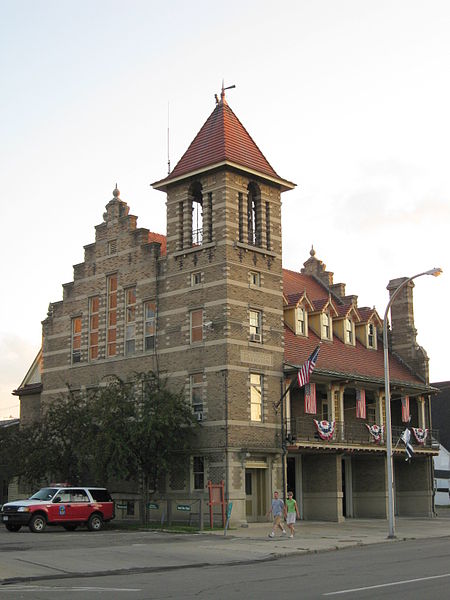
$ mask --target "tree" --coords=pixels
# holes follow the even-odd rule
[[[156,492],[163,477],[172,471],[191,445],[197,424],[181,392],[174,392],[169,389],[167,380],[150,373],[136,373],[132,381],[124,382],[120,379],[100,390],[94,402],[93,411],[95,415],[97,432],[93,440],[97,465],[103,472],[115,477],[141,479],[145,520],[147,520],[147,508],[149,497]]]

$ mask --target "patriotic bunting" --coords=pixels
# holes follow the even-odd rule
[[[409,398],[410,397],[406,396],[401,398],[401,404],[402,422],[405,423],[409,423],[411,418],[410,413],[409,402]]]
[[[356,418],[365,419],[366,417],[366,409],[365,394],[365,390],[361,389],[356,389]]]
[[[319,435],[322,440],[328,441],[332,439],[334,433],[335,425],[335,421],[330,422],[326,420],[318,421],[315,419],[313,419],[315,425]]]
[[[369,432],[374,439],[375,443],[379,444],[382,441],[383,437],[384,427],[376,424],[372,425],[365,424]]]
[[[305,413],[310,414],[317,414],[316,399],[316,383],[306,383],[304,393],[305,409]]]
[[[421,445],[425,443],[428,433],[428,429],[416,428],[412,427],[411,429],[412,429],[414,436],[417,442]]]

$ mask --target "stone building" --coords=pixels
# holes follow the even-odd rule
[[[276,173],[226,102],[224,90],[215,108],[171,174],[152,185],[167,195],[167,234],[163,236],[140,227],[116,188],[100,223],[95,229],[95,241],[85,247],[84,262],[74,266],[73,281],[63,285],[63,300],[51,303],[43,324],[43,348],[39,363],[40,381],[25,381],[15,393],[21,397],[22,419],[40,412],[70,385],[74,388],[90,387],[116,374],[125,379],[136,371],[153,370],[169,374],[172,387],[183,389],[202,427],[186,468],[178,477],[166,480],[166,494],[180,497],[202,492],[207,480],[224,481],[226,497],[233,501],[233,519],[235,523],[264,520],[272,490],[288,485],[295,489],[304,518],[341,520],[344,516],[386,516],[385,440],[375,442],[366,425],[383,425],[383,375],[379,317],[374,309],[358,308],[356,296],[346,296],[344,284],[333,284],[333,276],[312,252],[300,274],[282,269],[281,193],[295,187]],[[416,343],[413,321],[406,319],[398,336],[392,335],[393,417],[397,425],[399,397],[409,395],[413,419],[418,427],[430,427],[426,354],[418,351],[412,357],[410,345]],[[415,465],[404,465],[400,450],[396,450],[397,513],[401,514],[432,514],[431,459],[434,449],[429,443],[418,449]],[[279,400],[300,366],[320,341],[319,359],[311,380],[316,398],[316,414],[304,413],[304,391],[292,385],[283,402]],[[333,424],[334,432],[328,440],[321,439],[313,428],[313,418]],[[365,391],[365,417],[355,418],[355,399],[359,389]],[[412,291],[403,301],[412,316]]]

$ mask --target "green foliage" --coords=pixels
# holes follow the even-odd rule
[[[190,446],[197,425],[181,393],[175,393],[168,388],[167,381],[151,373],[136,373],[131,381],[125,382],[118,378],[108,384],[83,393],[71,391],[52,403],[43,415],[40,423],[20,429],[20,454],[16,472],[31,483],[37,483],[46,477],[54,481],[67,481],[73,484],[90,482],[105,485],[111,478],[142,480],[144,496],[158,489],[158,484],[163,476],[177,466]]]

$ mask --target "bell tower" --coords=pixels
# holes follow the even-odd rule
[[[193,454],[204,458],[206,479],[225,482],[225,496],[233,502],[233,522],[254,521],[264,517],[272,490],[282,485],[281,463],[280,415],[274,409],[282,391],[284,341],[282,275],[281,192],[295,188],[294,184],[279,177],[229,106],[223,89],[213,111],[171,173],[164,179],[153,184],[154,188],[167,193],[167,253],[161,309],[159,338],[164,340],[162,359],[167,370],[178,374],[194,407],[201,406],[201,431]],[[196,404],[200,393],[203,400]]]

